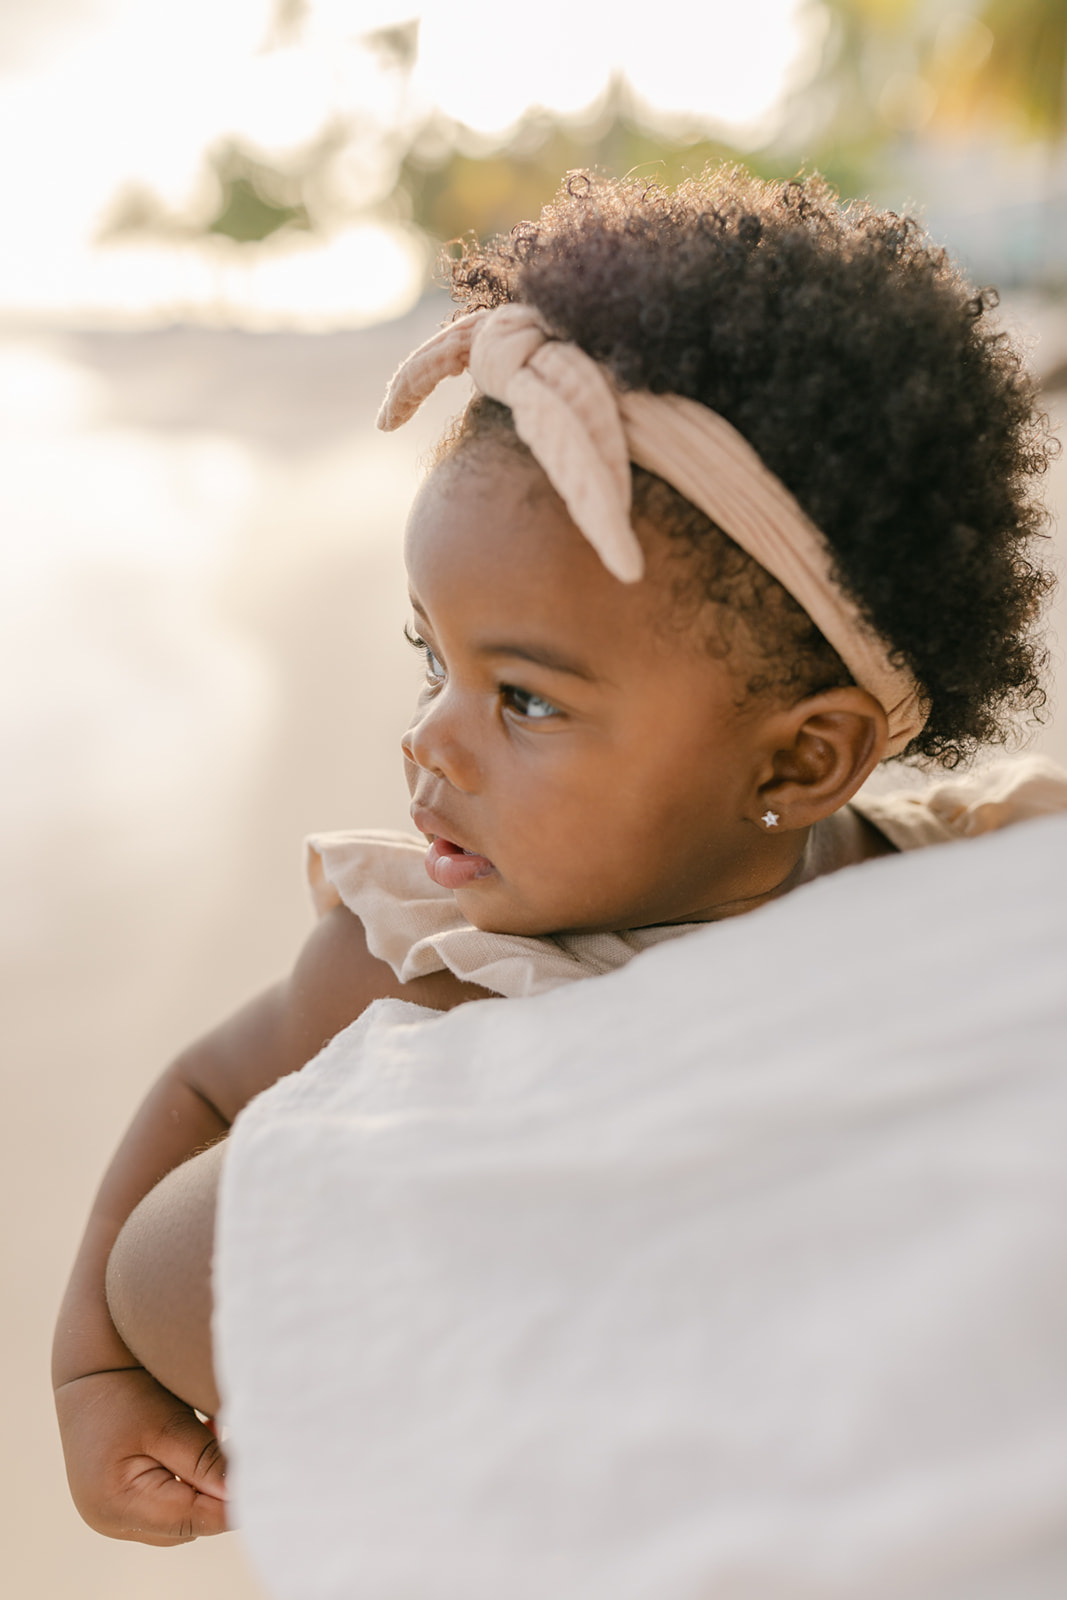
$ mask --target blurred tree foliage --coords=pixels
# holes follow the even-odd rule
[[[958,61],[959,77],[943,82],[947,105],[956,114],[975,119],[990,117],[1018,128],[1024,135],[1054,142],[1067,134],[1067,0],[987,0],[975,17],[978,29],[988,29],[988,48]],[[978,34],[979,51],[987,41]]]
[[[880,167],[888,147],[918,131],[929,116],[916,66],[927,0],[824,0],[821,8],[828,23],[820,63],[813,77],[795,91],[786,112],[783,140],[801,152],[805,160],[816,166],[846,195],[862,193]]]
[[[238,145],[230,144],[214,154],[213,165],[220,189],[219,203],[206,228],[207,233],[223,236],[242,244],[257,243],[285,228],[307,229],[310,225],[307,210],[301,199],[299,177],[291,173],[283,173],[245,152]]]
[[[415,143],[402,162],[397,187],[405,212],[432,237],[444,242],[473,233],[483,239],[511,228],[519,218],[534,219],[558,189],[561,176],[570,170],[594,168],[615,174],[635,173],[673,184],[715,162],[743,159],[735,148],[710,137],[674,138],[640,122],[630,108],[624,85],[614,83],[598,116],[588,122],[558,119],[543,111],[527,117],[505,144],[483,152],[458,145],[447,129],[433,129]],[[782,161],[746,155],[746,165],[767,175],[781,167]]]
[[[819,70],[795,97],[795,120],[814,137],[816,160],[847,189],[855,189],[867,169],[895,144],[921,134],[984,129],[1055,144],[1067,133],[1067,0],[926,0],[821,0],[830,24]]]
[[[228,141],[206,153],[206,189],[213,203],[193,214],[172,213],[151,191],[139,184],[127,185],[119,194],[98,236],[104,241],[137,235],[175,240],[219,236],[241,245],[254,245],[286,229],[310,230],[312,223],[302,197],[305,174],[301,167],[282,169],[244,149],[238,142]],[[317,147],[303,163],[309,171],[317,167],[320,157]]]
[[[431,139],[417,138],[401,167],[397,189],[414,221],[440,241],[474,230],[482,238],[511,225],[517,217],[533,217],[554,192],[561,174],[575,168],[594,167],[617,174],[637,171],[673,182],[712,161],[738,159],[763,176],[790,176],[800,164],[818,167],[845,196],[866,193],[899,151],[921,137],[986,128],[1055,143],[1067,133],[1067,0],[935,0],[821,0],[829,24],[815,75],[793,93],[778,136],[761,150],[741,152],[710,136],[681,140],[640,120],[630,105],[623,84],[614,84],[601,117],[585,126],[536,113],[501,147],[489,150],[463,149],[461,130],[431,129]]]
[[[686,134],[638,109],[623,82],[615,80],[585,121],[535,110],[495,145],[435,112],[419,125],[377,130],[379,150],[386,152],[385,184],[374,200],[357,184],[339,189],[334,177],[345,158],[364,159],[376,136],[357,106],[346,120],[335,116],[308,147],[274,158],[231,142],[205,152],[205,171],[212,208],[177,217],[141,188],[121,195],[103,234],[215,235],[252,248],[287,229],[329,232],[360,214],[411,221],[437,242],[455,240],[473,231],[483,239],[537,213],[556,191],[562,174],[577,168],[644,174],[672,183],[722,159],[737,159],[764,177],[789,176],[801,165],[819,167],[845,196],[868,192],[901,147],[951,129],[1004,128],[1053,144],[1067,134],[1067,0],[811,0],[829,21],[820,63],[811,80],[793,92],[776,138],[760,150],[740,152],[701,129]],[[414,22],[365,35],[362,42],[403,85],[417,57],[418,24]],[[268,48],[298,44],[312,0],[278,0]]]

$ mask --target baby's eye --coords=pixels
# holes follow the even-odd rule
[[[556,706],[542,697],[514,686],[506,685],[502,690],[505,706],[519,716],[529,720],[543,720],[560,714]]]
[[[404,635],[408,642],[424,656],[427,682],[435,686],[444,681],[445,675],[444,667],[430,645],[405,624]]]

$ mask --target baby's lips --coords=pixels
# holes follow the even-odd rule
[[[426,872],[438,886],[451,890],[463,887],[481,878],[487,877],[495,871],[493,864],[487,857],[467,852],[453,842],[439,836],[434,838],[427,851],[425,859]]]

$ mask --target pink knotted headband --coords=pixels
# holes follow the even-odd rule
[[[490,311],[473,312],[448,325],[408,356],[391,381],[377,424],[388,432],[406,422],[442,379],[468,370],[477,388],[511,408],[516,430],[564,502],[571,517],[611,573],[623,582],[637,582],[644,570],[643,554],[631,522],[631,461],[667,481],[776,578],[802,606],[859,683],[883,705],[890,726],[886,755],[898,754],[923,727],[928,710],[912,673],[892,661],[887,647],[832,578],[832,556],[821,533],[743,437],[722,416],[682,396],[617,391],[606,371],[576,345],[549,338],[535,308],[514,302]]]

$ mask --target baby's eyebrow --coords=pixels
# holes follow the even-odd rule
[[[590,683],[598,683],[601,677],[583,662],[547,645],[536,643],[530,644],[513,641],[479,643],[475,647],[478,654],[487,657],[508,657],[540,665],[550,670],[574,676]],[[428,624],[429,619],[415,595],[409,592],[410,603],[417,618]]]
[[[591,683],[598,682],[598,675],[586,664],[547,645],[509,642],[487,642],[476,646],[478,654],[489,657],[508,657],[525,661],[542,666],[550,670],[574,676]]]

